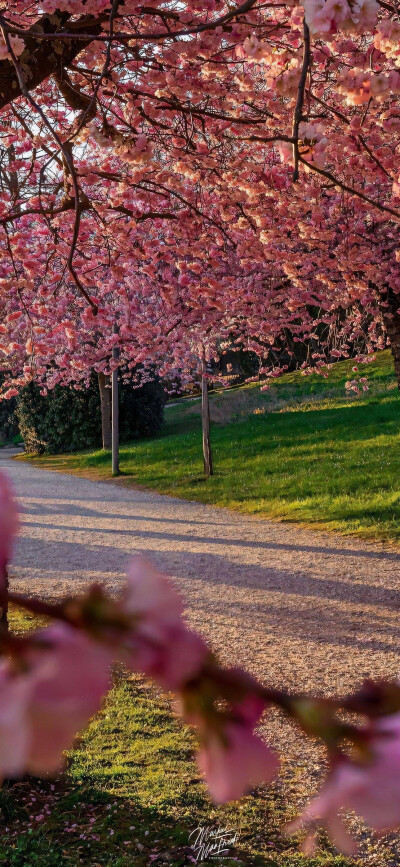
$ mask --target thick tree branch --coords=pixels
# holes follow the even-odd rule
[[[218,27],[222,27],[239,16],[243,15],[252,9],[256,4],[258,0],[245,0],[245,2],[238,6],[231,9],[216,19],[174,31],[169,29],[158,32],[138,32],[129,33],[119,32],[106,34],[98,32],[93,38],[99,41],[110,43],[114,41],[119,42],[129,42],[135,41],[148,42],[159,42],[169,38],[179,38],[205,32],[214,30]],[[74,22],[67,32],[60,33],[60,40],[78,39],[84,41],[87,36],[87,31],[79,35],[75,33],[76,22]],[[19,35],[24,37],[26,33],[23,29],[10,25],[8,26],[9,32],[14,35]],[[38,41],[46,39],[44,35],[38,32],[36,37]],[[46,37],[49,41],[54,40],[56,35]],[[275,4],[266,4],[272,8],[275,8]]]
[[[85,28],[85,39],[74,39],[74,33],[68,42],[59,43],[49,40],[48,37],[55,36],[59,31],[61,36],[70,17],[69,13],[58,13],[58,14],[42,16],[24,35],[25,49],[20,57],[27,89],[31,91],[52,75],[60,72],[62,68],[72,62],[81,51],[91,42],[93,37],[101,33],[101,24],[104,18],[90,16],[86,16],[78,22],[74,22],[74,28],[79,24]],[[11,60],[2,60],[0,64],[0,109],[5,107],[21,95],[20,82],[14,65]]]
[[[75,87],[71,81],[65,68],[53,74],[53,78],[60,92],[69,106],[75,111],[85,112],[88,110],[87,120],[91,120],[96,114],[96,106],[91,104],[92,102],[92,98],[80,90]]]
[[[299,149],[298,145],[299,135],[299,126],[303,118],[303,111],[304,99],[307,75],[310,65],[310,33],[304,17],[303,25],[304,41],[303,61],[301,74],[298,87],[297,99],[295,108],[292,133],[292,137],[294,141],[293,146],[294,169],[293,174],[293,181],[296,182],[299,176]]]

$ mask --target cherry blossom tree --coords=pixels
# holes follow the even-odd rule
[[[77,317],[94,317],[130,292],[138,269],[167,284],[176,256],[187,268],[195,245],[209,252],[211,239],[219,254],[230,246],[242,270],[256,265],[286,282],[292,309],[307,330],[309,305],[320,310],[320,321],[330,326],[345,309],[348,323],[342,347],[346,351],[346,337],[364,327],[360,312],[367,315],[371,346],[388,333],[398,369],[397,259],[398,185],[396,170],[399,83],[396,10],[390,3],[306,2],[304,7],[251,1],[225,11],[218,2],[147,6],[71,2],[61,12],[55,3],[27,7],[17,0],[8,3],[2,18],[3,47],[0,73],[2,117],[2,296],[18,335],[6,323],[4,341],[11,370],[22,366],[25,377],[42,375],[49,347],[46,315],[53,306],[60,326],[66,312],[85,303]],[[98,321],[98,338],[107,359],[112,358],[113,338]],[[73,322],[68,325],[65,360],[80,340]],[[178,323],[168,334],[178,348],[181,336]],[[170,237],[169,259],[165,257],[164,234]],[[142,327],[142,346],[146,345],[146,326]],[[214,252],[206,271],[214,270]],[[137,314],[133,303],[130,320]]]

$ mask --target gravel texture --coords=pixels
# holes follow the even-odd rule
[[[151,559],[174,578],[184,595],[189,620],[209,638],[224,660],[243,665],[263,680],[318,694],[345,693],[367,677],[398,676],[399,667],[400,552],[393,548],[242,515],[230,511],[110,483],[98,482],[40,469],[11,459],[11,452],[0,450],[0,467],[10,473],[23,508],[21,531],[9,574],[13,589],[54,597],[77,591],[95,579],[113,591],[122,583],[129,556],[139,553]],[[285,752],[287,777],[298,777],[302,796],[313,790],[320,773],[321,753],[274,713],[267,726],[270,739]],[[400,864],[400,858],[383,843],[371,851],[366,841],[362,863]]]

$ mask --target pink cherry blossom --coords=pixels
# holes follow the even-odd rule
[[[110,373],[115,338],[124,364],[142,364],[145,377],[151,369],[184,382],[197,377],[200,348],[211,361],[225,343],[244,344],[280,373],[280,365],[271,363],[271,351],[288,331],[296,342],[308,339],[317,326],[320,345],[310,356],[310,367],[325,350],[321,336],[339,329],[346,352],[363,333],[369,349],[385,340],[381,322],[390,333],[390,312],[382,301],[386,285],[397,298],[396,252],[388,241],[397,224],[398,184],[395,156],[399,124],[398,24],[387,8],[371,0],[306,0],[305,12],[312,34],[309,73],[316,86],[303,94],[298,143],[293,124],[305,45],[302,6],[278,4],[273,11],[259,3],[236,17],[231,5],[180,3],[167,28],[155,8],[120,5],[115,14],[112,67],[97,88],[98,70],[107,65],[107,22],[98,22],[102,34],[72,47],[76,62],[59,79],[52,27],[68,33],[68,15],[100,14],[104,0],[62,0],[65,25],[48,20],[48,64],[30,97],[38,102],[36,110],[13,78],[0,99],[3,113],[0,146],[21,198],[5,187],[0,206],[0,358],[7,377],[2,394],[11,397],[22,383],[37,380],[46,390],[59,383],[86,384],[90,371]],[[28,40],[13,31],[41,25],[42,14],[55,12],[56,0],[25,5],[19,0],[6,3],[11,38],[27,45],[20,56],[29,83],[38,69]],[[52,132],[71,142],[81,208],[75,215],[76,193],[69,172],[65,177],[60,160],[43,188],[41,180],[53,141]],[[29,130],[12,107],[16,98],[31,115],[41,110],[48,120]],[[75,281],[68,266],[77,215],[79,222]],[[232,18],[229,41],[217,21],[224,8]],[[144,47],[140,62],[132,56],[129,34]],[[292,184],[297,147],[300,160],[298,186]],[[80,113],[92,93],[96,96],[86,118]],[[119,338],[111,337],[115,317],[121,322]],[[324,133],[308,137],[323,117]],[[172,37],[189,25],[190,31],[184,39]],[[87,288],[98,313],[88,310]],[[367,229],[378,218],[374,240]],[[310,308],[321,310],[318,323],[310,314]],[[209,267],[204,268],[204,249],[209,252]]]
[[[168,625],[174,625],[180,621],[184,609],[180,595],[172,585],[168,577],[157,569],[151,562],[139,557],[135,557],[130,562],[128,568],[128,584],[123,596],[123,605],[126,612],[148,621],[149,634],[154,627],[154,636],[156,637],[159,624]]]
[[[19,56],[24,50],[25,44],[23,40],[17,36],[13,38],[11,35],[10,39],[11,47],[15,55]],[[9,52],[6,43],[2,37],[0,40],[0,60],[11,57]]]
[[[306,21],[312,33],[328,33],[337,29],[351,30],[361,32],[372,30],[376,22],[379,7],[376,0],[357,0],[351,3],[346,0],[305,0],[304,4]]]

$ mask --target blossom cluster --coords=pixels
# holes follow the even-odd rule
[[[12,52],[18,57],[21,55],[25,48],[25,43],[20,37],[16,36],[11,36],[10,41]],[[0,37],[0,61],[5,59],[9,59],[11,55],[8,47],[4,38],[5,37]]]
[[[361,391],[367,392],[369,390],[368,381],[366,377],[361,377],[358,379],[347,380],[345,383],[345,387],[347,392],[353,392],[357,394],[361,394]]]
[[[389,58],[394,61],[396,66],[400,65],[400,22],[395,19],[388,19],[380,22],[377,26],[374,38],[374,45],[377,50],[381,52]]]
[[[377,0],[356,0],[352,3],[347,0],[304,0],[305,17],[311,33],[333,33],[340,29],[346,31],[363,33],[373,29],[376,22],[379,8]]]
[[[343,71],[338,80],[338,90],[345,96],[347,104],[356,106],[369,102],[372,98],[377,99],[382,99],[386,98],[388,94],[400,94],[400,73],[394,70],[387,74],[381,73],[375,74],[359,68]]]

